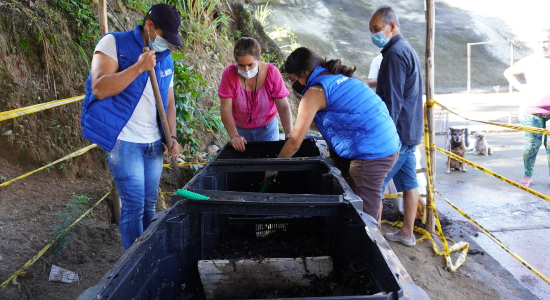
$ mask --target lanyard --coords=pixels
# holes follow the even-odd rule
[[[256,76],[254,90],[253,96],[252,96],[250,102],[248,99],[248,92],[246,88],[246,77],[245,79],[243,75],[243,84],[245,91],[246,100],[247,104],[247,109],[249,113],[248,119],[248,123],[251,123],[253,119],[252,117],[252,113],[254,108],[254,103],[256,99],[257,83],[257,82],[259,75],[259,71],[258,69],[258,73]]]

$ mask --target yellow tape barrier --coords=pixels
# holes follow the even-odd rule
[[[445,154],[456,160],[460,161],[469,165],[483,172],[499,179],[510,184],[526,191],[547,201],[550,201],[550,197],[533,190],[505,177],[495,173],[487,169],[475,164],[470,161],[451,152],[436,147],[435,149],[440,152]]]
[[[178,163],[178,164],[180,167],[194,165],[203,165],[207,163],[205,162],[194,162],[190,163]],[[173,165],[171,164],[163,164],[163,168],[170,167]]]
[[[0,121],[3,121],[21,116],[30,114],[60,106],[79,101],[84,99],[84,95],[74,97],[60,100],[57,100],[45,103],[35,105],[26,107],[4,112],[0,112]]]
[[[430,236],[430,240],[432,240],[432,247],[436,255],[444,255],[446,262],[446,267],[450,272],[454,273],[458,268],[465,261],[470,243],[462,242],[457,243],[449,248],[447,240],[444,236],[435,206],[434,190],[434,184],[432,172],[428,171],[427,190],[427,209],[432,209],[434,214],[438,232],[437,233],[441,239],[443,247],[443,251],[439,251],[439,247],[435,243],[428,232],[425,233]],[[430,157],[430,151],[433,151],[435,144],[430,142],[427,115],[427,110],[432,108],[435,101],[432,99],[428,99],[424,108],[424,127],[425,149],[425,154],[427,169],[432,171],[432,163]],[[450,255],[450,253],[458,250],[462,250],[462,252],[453,265]]]
[[[430,240],[432,244],[432,248],[436,255],[444,255],[447,263],[447,268],[450,272],[454,273],[459,266],[463,264],[466,258],[469,247],[469,243],[463,242],[456,243],[445,251],[440,251],[439,247],[432,237],[432,235],[427,231],[419,227],[414,226],[414,231],[421,234],[421,237],[416,240],[418,242],[425,240]],[[457,259],[455,264],[453,265],[449,255],[450,253],[461,250],[462,250]],[[441,239],[442,241],[447,240],[454,242],[452,239],[444,237],[440,232],[435,232]],[[390,225],[397,227],[402,227],[403,224],[402,221],[396,221]],[[389,221],[384,220],[383,223],[384,223]]]
[[[384,194],[383,198],[387,199],[398,198],[403,198],[403,194]],[[426,194],[420,194],[419,197],[422,198],[426,198]]]
[[[516,125],[512,125],[503,123],[495,122],[483,121],[467,118],[457,113],[450,110],[445,106],[441,104],[434,100],[428,100],[440,106],[444,109],[460,117],[470,121],[492,125],[518,130],[532,132],[532,133],[550,135],[550,129],[546,129],[531,127],[522,126]]]
[[[52,241],[42,249],[28,261],[18,270],[2,283],[0,287],[4,288],[11,280],[15,280],[16,276],[23,276],[26,274],[24,270],[31,266],[35,262],[52,246],[58,241],[63,234],[64,234],[71,228],[77,224],[85,217],[101,202],[113,191],[110,190],[88,210],[70,225]]]
[[[485,228],[475,220],[461,210],[457,207],[440,193],[436,191],[437,194],[462,215],[473,223],[485,234],[498,245],[507,252],[515,258],[526,267],[543,280],[548,284],[550,284],[550,279],[536,269],[513,251],[509,249],[507,245],[502,242],[488,230]]]
[[[91,149],[97,146],[96,143],[76,151],[70,154],[51,163],[37,169],[25,174],[13,179],[0,184],[0,188],[8,185],[20,179],[24,178],[33,174],[39,171],[52,166],[58,163],[71,158],[81,155],[85,153]]]

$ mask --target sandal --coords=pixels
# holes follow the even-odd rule
[[[520,184],[528,188],[529,188],[532,182],[532,179],[527,180],[523,179],[520,182]]]

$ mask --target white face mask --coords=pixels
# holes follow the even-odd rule
[[[150,49],[155,51],[156,52],[162,52],[168,49],[169,43],[167,40],[157,35],[155,41],[151,41],[149,32],[148,30],[149,42],[149,47]]]
[[[247,72],[238,68],[238,73],[246,79],[248,79],[252,78],[257,75],[259,68],[258,69],[259,63],[252,69],[251,69]]]

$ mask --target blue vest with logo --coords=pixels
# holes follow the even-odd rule
[[[85,138],[107,150],[112,150],[116,143],[118,136],[132,115],[142,95],[149,77],[148,72],[143,72],[119,94],[100,100],[96,99],[92,92],[91,71],[87,81],[81,117],[81,124],[83,128],[82,134]],[[119,67],[117,72],[123,71],[136,63],[143,52],[144,45],[141,33],[142,25],[138,25],[134,30],[109,33],[115,36],[118,62]],[[174,62],[170,55],[170,49],[156,54],[156,62],[155,71],[164,108],[166,113],[169,86],[174,72]],[[158,121],[162,137],[163,133],[161,123]]]
[[[316,125],[331,150],[335,151],[339,156],[347,159],[370,160],[385,157],[399,151],[401,144],[393,121],[384,102],[363,82],[355,78],[351,78],[342,74],[334,75],[319,75],[327,71],[324,67],[318,66],[312,73],[306,85],[306,90],[313,85],[321,85],[324,89],[327,103],[326,108],[317,112],[314,119]]]

